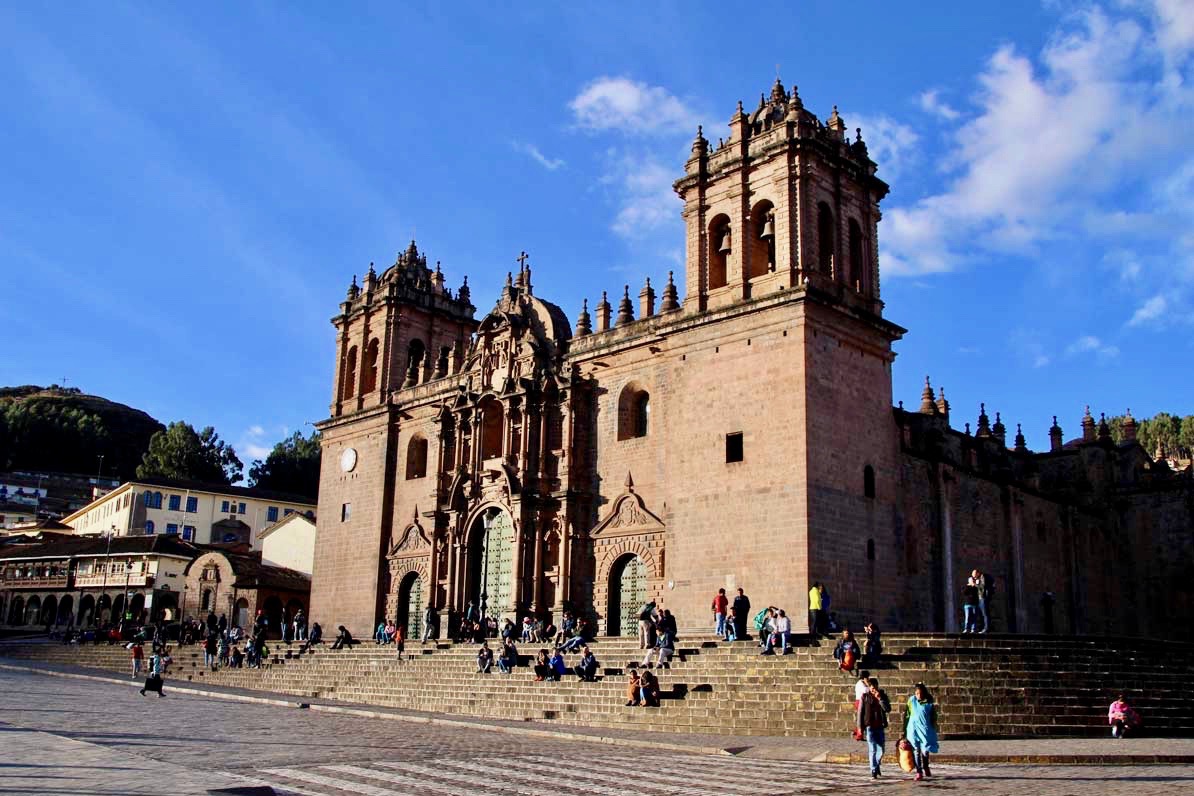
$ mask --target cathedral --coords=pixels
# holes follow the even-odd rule
[[[330,416],[319,424],[323,450],[311,600],[313,620],[362,634],[391,617],[418,637],[427,607],[434,610],[440,635],[455,626],[469,602],[498,617],[585,615],[602,635],[633,633],[639,606],[649,598],[672,610],[683,627],[713,626],[709,602],[718,589],[744,589],[756,607],[775,605],[803,617],[811,583],[825,583],[840,625],[873,620],[885,629],[958,630],[961,589],[971,569],[984,570],[995,589],[989,610],[994,631],[1160,635],[1194,614],[1194,479],[1155,460],[1134,441],[1130,421],[1119,443],[1087,410],[1080,435],[1067,442],[1055,419],[1049,452],[1034,452],[980,407],[974,428],[954,429],[948,400],[927,381],[918,407],[892,406],[893,345],[906,331],[883,314],[878,241],[881,202],[888,191],[859,131],[852,136],[836,109],[823,121],[778,81],[752,112],[739,104],[716,147],[698,131],[676,189],[686,227],[686,270],[657,289],[649,281],[633,296],[629,286],[579,310],[574,325],[562,308],[537,295],[525,256],[480,320],[467,281],[454,290],[413,242],[387,269],[354,279],[335,317],[336,365]]]

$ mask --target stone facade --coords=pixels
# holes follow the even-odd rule
[[[1150,633],[1151,590],[1123,581],[1125,555],[1141,578],[1156,558],[1178,553],[1168,568],[1190,567],[1191,475],[1164,475],[1134,443],[1118,449],[1096,438],[1042,455],[1007,447],[991,427],[973,436],[950,429],[947,402],[931,393],[921,413],[892,408],[892,345],[906,331],[883,317],[877,250],[879,204],[888,191],[859,136],[851,141],[837,110],[823,123],[778,82],[753,113],[734,112],[729,138],[712,147],[699,131],[678,190],[688,235],[683,303],[670,275],[660,300],[649,281],[633,300],[627,285],[614,308],[604,294],[591,316],[586,302],[573,328],[560,308],[536,296],[524,257],[490,313],[476,322],[467,282],[454,294],[413,243],[384,273],[353,282],[336,318],[338,353],[331,417],[322,424],[324,450],[312,590],[313,618],[361,633],[385,615],[412,626],[427,603],[449,627],[472,601],[501,616],[574,610],[590,615],[600,632],[625,632],[629,605],[651,596],[673,610],[687,626],[704,625],[715,590],[742,586],[756,601],[804,614],[810,582],[826,582],[841,621],[875,618],[888,628],[948,628],[957,624],[957,593],[972,566],[991,571],[996,585],[995,627],[1040,629],[1038,597],[1055,591],[1058,629]],[[1148,588],[1186,589],[1176,577]],[[1117,475],[1083,486],[1093,471]]]

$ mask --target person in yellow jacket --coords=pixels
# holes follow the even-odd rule
[[[809,634],[811,639],[815,640],[819,637],[824,626],[822,615],[823,606],[822,595],[822,584],[819,582],[815,582],[808,592],[808,600],[809,608],[808,612],[809,622]]]

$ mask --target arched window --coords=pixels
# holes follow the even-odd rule
[[[155,523],[151,520],[147,520],[145,524],[145,531],[147,535],[153,535],[155,532]]]
[[[750,270],[749,279],[764,275],[775,270],[775,233],[774,212],[772,203],[765,200],[758,203],[751,212]]]
[[[418,384],[420,380],[420,376],[426,350],[424,343],[418,339],[412,339],[408,345],[408,354],[406,370],[406,379],[405,386],[412,386]]]
[[[161,492],[154,491],[152,508],[161,509],[162,507],[163,496]]]
[[[147,490],[143,494],[143,503],[144,507],[148,508],[152,507],[153,496],[152,492]]]
[[[860,292],[864,290],[865,277],[863,240],[861,227],[855,219],[850,219],[848,229],[849,275],[849,283],[850,287]]]
[[[503,430],[503,407],[498,401],[491,398],[482,405],[481,440],[481,460],[496,458],[503,456],[503,446],[502,442]]]
[[[618,440],[646,437],[650,429],[650,395],[642,386],[635,382],[631,382],[624,387],[619,399],[618,412]]]
[[[708,289],[713,290],[727,285],[728,265],[728,257],[732,249],[729,218],[724,215],[718,215],[710,225],[708,241],[709,248]]]
[[[864,496],[867,498],[875,498],[875,476],[873,467],[869,464],[864,467],[863,475],[864,485]]]
[[[349,350],[345,361],[343,377],[342,399],[346,400],[354,397],[355,393],[357,373],[357,347],[353,346]]]
[[[362,370],[362,380],[361,391],[362,395],[372,392],[377,388],[379,341],[375,338],[369,342],[366,348]]]
[[[426,477],[428,442],[422,434],[416,434],[409,440],[406,463],[406,479],[408,480]]]
[[[818,206],[817,242],[818,248],[818,269],[821,273],[829,275],[833,274],[834,270],[836,239],[836,231],[833,213],[828,204],[821,202]]]

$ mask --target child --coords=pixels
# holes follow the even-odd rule
[[[1140,723],[1139,714],[1127,703],[1124,695],[1120,694],[1110,707],[1108,714],[1108,720],[1111,727],[1111,737],[1122,739],[1130,729],[1134,730]]]
[[[401,626],[396,628],[394,635],[394,640],[397,650],[397,660],[401,662],[404,660],[405,641],[405,626]]]

